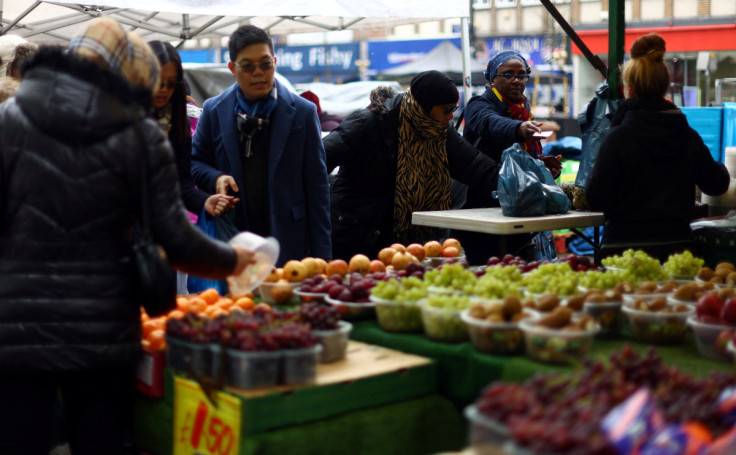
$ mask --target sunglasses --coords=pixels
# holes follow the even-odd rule
[[[457,105],[453,106],[449,106],[444,109],[444,113],[447,114],[449,114],[454,112],[460,107]]]
[[[525,73],[519,74],[507,73],[503,73],[505,74],[496,74],[496,77],[502,77],[508,81],[511,82],[515,79],[516,79],[523,83],[524,82],[528,81],[530,77],[530,75]]]
[[[249,63],[239,64],[235,62],[232,62],[235,66],[239,68],[241,72],[251,74],[255,72],[258,67],[261,71],[265,72],[274,68],[275,61],[271,60],[270,61],[266,61],[255,64]]]
[[[180,85],[180,82],[174,81],[170,81],[165,83],[163,82],[160,83],[160,89],[176,90],[175,89]]]

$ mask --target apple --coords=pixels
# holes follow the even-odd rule
[[[318,267],[317,268],[317,273],[320,274],[326,274],[326,271],[327,261],[321,258],[314,258],[317,263]]]
[[[385,265],[390,265],[393,257],[397,252],[394,248],[388,247],[381,249],[378,254],[378,260],[382,261]]]
[[[723,323],[727,325],[736,326],[736,297],[731,296],[727,299],[723,305],[721,315],[721,319]]]
[[[342,277],[346,276],[349,272],[349,266],[347,262],[341,259],[333,259],[327,263],[326,269],[326,273],[329,277],[336,274]]]
[[[426,257],[426,253],[423,245],[416,243],[412,243],[406,247],[406,252],[410,253],[420,261]]]
[[[403,244],[399,243],[395,243],[389,246],[394,249],[398,252],[406,252],[406,248]]]
[[[442,248],[442,253],[441,253],[443,257],[447,257],[454,258],[459,256],[459,249],[454,246],[446,246]]]
[[[441,257],[442,245],[439,241],[432,240],[434,241],[429,241],[424,244],[425,257]]]
[[[362,275],[369,273],[370,269],[370,259],[365,255],[361,254],[357,254],[350,258],[348,269],[350,273],[358,272]]]
[[[279,279],[283,278],[283,269],[277,268],[274,267],[264,280],[264,282],[275,282],[279,281]]]
[[[319,263],[315,258],[311,257],[307,257],[303,259],[302,258],[301,262],[307,270],[307,277],[313,277],[319,273]]]
[[[720,319],[722,311],[722,302],[715,293],[705,293],[699,297],[696,303],[696,313],[699,320],[704,321],[705,317]]]
[[[453,238],[446,238],[442,245],[443,248],[450,247],[450,246],[455,247],[458,251],[462,250],[462,248],[460,243],[457,239]]]
[[[289,260],[284,265],[283,269],[284,277],[287,281],[292,282],[300,282],[307,278],[308,270],[302,262],[295,260]]]
[[[416,262],[416,258],[408,253],[404,252],[397,252],[392,259],[392,264],[395,270],[404,270],[410,262]]]
[[[384,272],[386,269],[386,264],[380,260],[379,259],[375,259],[370,261],[370,272],[373,273],[380,272]]]

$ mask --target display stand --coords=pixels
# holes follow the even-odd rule
[[[319,365],[315,383],[301,386],[282,386],[265,389],[249,390],[226,388],[226,395],[239,399],[239,446],[236,454],[268,453],[293,454],[322,453],[424,453],[443,450],[457,450],[465,445],[466,432],[461,415],[451,402],[437,394],[436,363],[429,359],[351,340],[346,359],[330,364]],[[174,425],[175,420],[181,423],[181,416],[177,417],[174,393],[174,378],[168,369],[164,398],[158,399],[140,396],[135,402],[134,439],[141,448],[160,455],[174,453],[175,441],[192,438],[196,418],[188,419],[184,431]]]

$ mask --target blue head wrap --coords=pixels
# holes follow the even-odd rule
[[[492,78],[496,73],[496,72],[501,65],[508,60],[513,59],[521,60],[525,67],[528,74],[530,71],[529,65],[522,55],[518,51],[510,50],[508,51],[504,51],[497,54],[490,60],[484,73],[484,78],[490,82]]]

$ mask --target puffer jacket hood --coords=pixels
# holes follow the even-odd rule
[[[93,62],[67,54],[60,48],[43,48],[23,66],[24,83],[15,95],[24,113],[35,126],[55,140],[71,144],[88,144],[97,142],[127,127],[134,120],[147,115],[151,108],[152,93],[142,86],[131,86],[121,77],[101,68]]]

